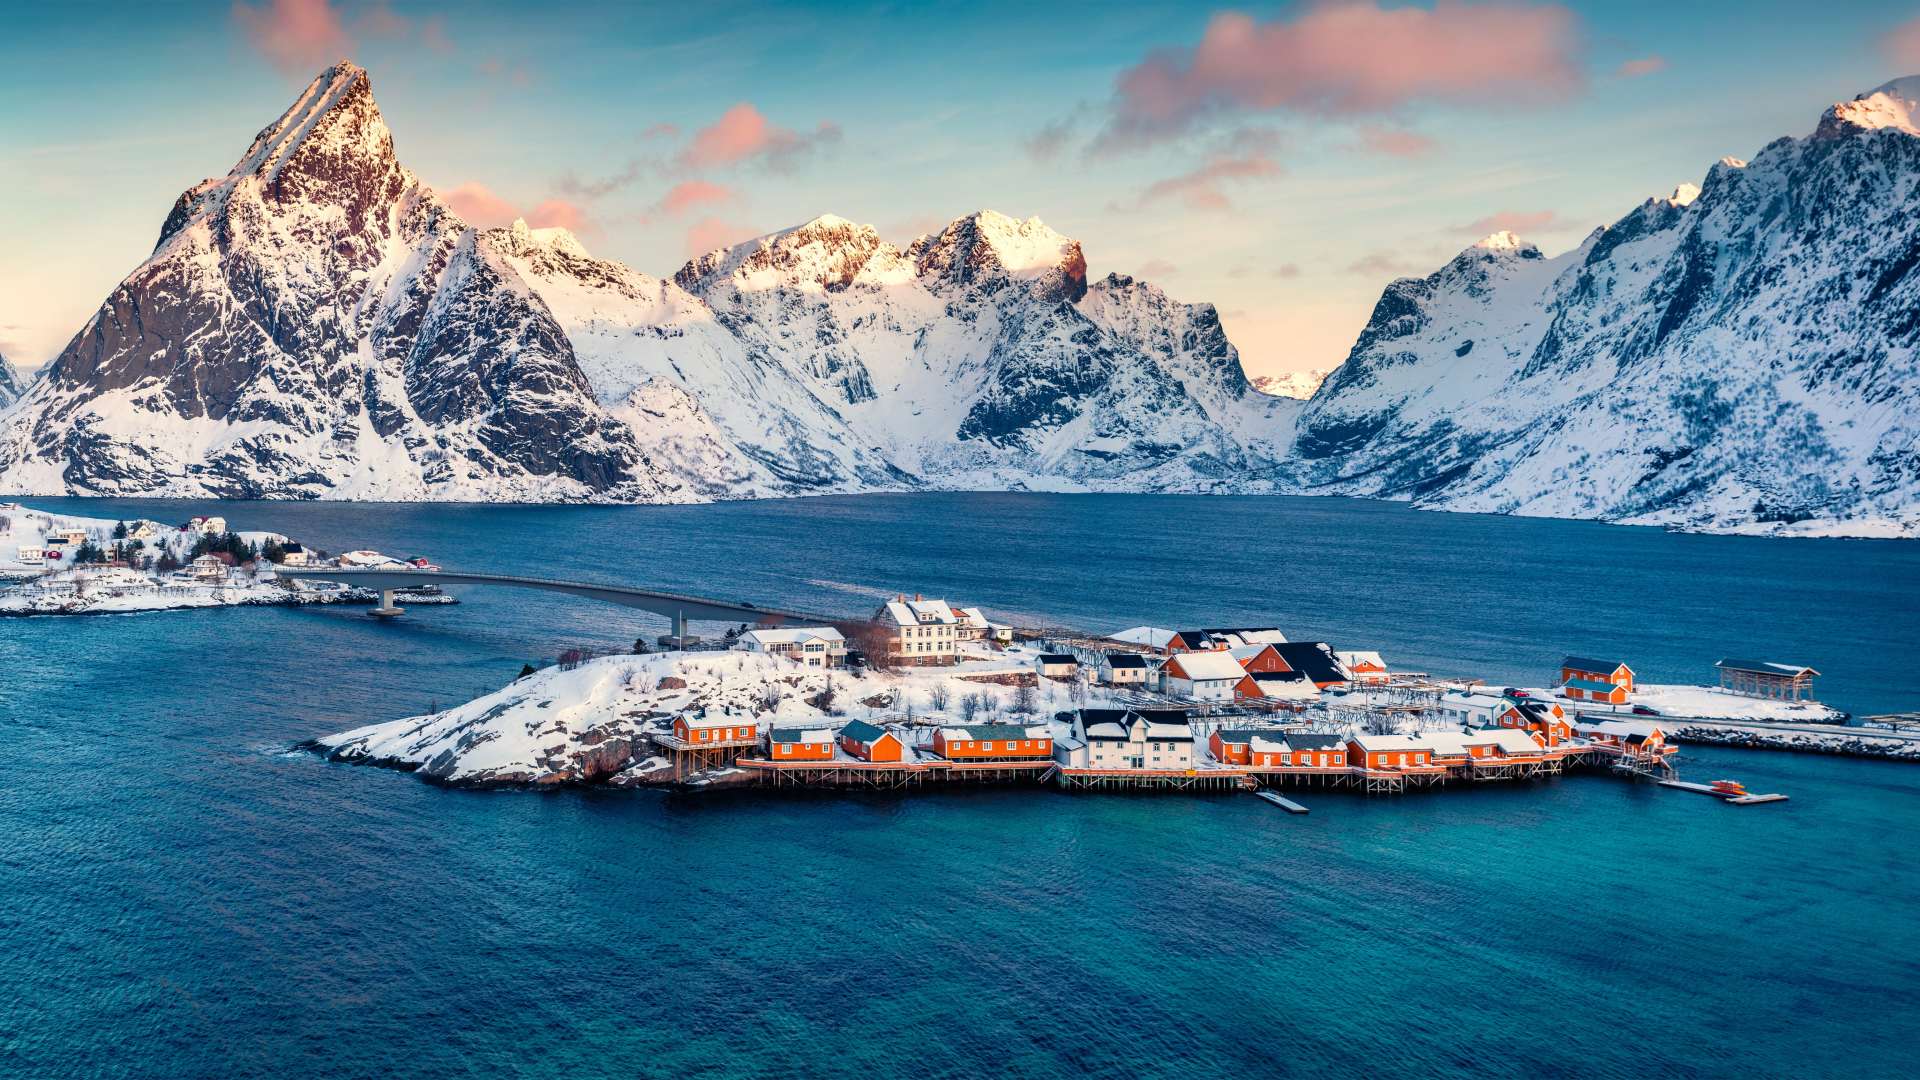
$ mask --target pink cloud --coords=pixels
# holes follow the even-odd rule
[[[1176,198],[1192,209],[1203,210],[1228,210],[1232,205],[1224,188],[1226,183],[1270,179],[1282,175],[1284,170],[1272,158],[1256,154],[1242,157],[1214,157],[1190,172],[1152,183],[1142,194],[1139,201],[1144,204]]]
[[[574,232],[590,231],[592,227],[583,210],[576,204],[563,199],[548,199],[528,210],[522,210],[516,204],[477,182],[467,182],[446,191],[441,196],[463,220],[478,228],[495,228],[507,225],[516,219],[523,219],[534,228],[561,227]]]
[[[696,258],[718,248],[727,247],[759,235],[763,232],[755,227],[725,221],[716,217],[707,217],[692,225],[686,234],[685,248],[688,258]]]
[[[1664,70],[1668,65],[1665,59],[1655,54],[1646,57],[1626,60],[1615,71],[1616,77],[1631,78],[1653,74]]]
[[[1524,237],[1529,233],[1552,230],[1561,225],[1556,212],[1549,210],[1531,212],[1502,211],[1457,227],[1455,231],[1478,238],[1502,231],[1509,231]]]
[[[1206,115],[1236,111],[1263,112],[1287,109],[1346,114],[1383,114],[1420,101],[1465,105],[1539,104],[1565,98],[1582,85],[1576,16],[1561,6],[1502,0],[1481,4],[1439,0],[1432,9],[1322,0],[1295,17],[1262,22],[1242,13],[1214,15],[1197,46],[1160,49],[1118,76],[1108,125],[1099,142],[1108,148],[1181,134]]]
[[[1367,126],[1360,131],[1359,148],[1366,152],[1386,156],[1409,158],[1421,157],[1431,153],[1439,146],[1436,140],[1416,132],[1403,129],[1378,126]]]
[[[681,182],[669,190],[654,207],[655,213],[676,217],[703,206],[717,205],[732,202],[739,198],[739,193],[734,189],[708,181],[695,179]]]
[[[310,75],[352,52],[352,43],[337,13],[327,0],[267,0],[258,6],[236,1],[232,8],[232,16],[254,48],[282,70],[293,74]]]
[[[810,135],[773,125],[753,104],[742,102],[730,108],[714,123],[696,132],[679,157],[680,166],[689,169],[723,168],[751,163],[760,163],[775,167],[788,166],[803,154],[841,138],[838,125],[822,121]]]
[[[1881,51],[1892,63],[1900,66],[1901,70],[1908,71],[1920,68],[1920,16],[1902,23],[1885,34],[1879,42]]]

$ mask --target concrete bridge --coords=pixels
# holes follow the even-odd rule
[[[430,585],[492,585],[557,592],[644,610],[667,617],[672,623],[674,637],[685,641],[688,620],[769,625],[796,623],[835,625],[859,619],[765,607],[745,602],[733,602],[623,586],[530,577],[424,569],[400,570],[275,566],[276,573],[284,579],[330,581],[381,592],[382,601],[372,614],[391,618],[403,612],[395,603],[394,591]]]

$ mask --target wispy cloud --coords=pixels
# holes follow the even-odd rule
[[[1477,238],[1504,231],[1508,231],[1523,236],[1527,234],[1553,230],[1563,226],[1557,214],[1553,210],[1527,211],[1502,211],[1456,227],[1452,231],[1459,234]]]
[[[1437,140],[1407,129],[1373,125],[1360,129],[1358,147],[1363,152],[1392,157],[1413,158],[1428,156],[1438,148]]]
[[[1577,18],[1563,6],[1510,1],[1479,4],[1440,0],[1432,8],[1321,0],[1294,16],[1261,21],[1239,12],[1214,15],[1198,44],[1159,49],[1117,76],[1108,121],[1096,144],[1107,149],[1154,142],[1184,133],[1212,115],[1296,110],[1345,115],[1385,114],[1417,102],[1475,105],[1545,104],[1565,98],[1583,86]]]
[[[652,214],[670,217],[678,217],[698,208],[726,204],[739,200],[741,193],[729,187],[703,180],[688,180],[674,185],[652,208]]]
[[[774,125],[751,103],[742,102],[731,107],[713,124],[696,131],[677,159],[681,167],[692,171],[760,164],[778,170],[789,169],[802,158],[818,150],[839,142],[842,134],[840,127],[829,121],[821,121],[812,132],[804,133]]]
[[[236,0],[232,8],[232,17],[253,47],[277,67],[290,74],[309,76],[352,51],[353,43],[337,12],[327,0],[267,0],[257,6]]]
[[[1634,78],[1654,74],[1667,69],[1668,63],[1662,56],[1650,55],[1645,57],[1626,60],[1616,68],[1614,74],[1622,78]]]
[[[526,210],[478,182],[467,182],[446,190],[441,196],[463,220],[479,228],[494,228],[504,226],[517,219],[523,219],[533,228],[560,227],[576,233],[595,231],[583,208],[568,199],[550,198]]]
[[[685,239],[685,252],[688,258],[695,258],[717,249],[730,246],[763,234],[764,230],[754,226],[728,221],[718,217],[707,217],[695,223],[688,229]]]
[[[1188,172],[1152,183],[1142,193],[1138,202],[1143,205],[1175,199],[1192,209],[1215,211],[1230,210],[1233,204],[1227,193],[1227,187],[1253,181],[1270,180],[1284,175],[1284,169],[1272,156],[1280,141],[1275,133],[1262,129],[1245,129],[1232,135],[1200,165]]]
[[[1920,68],[1920,16],[1901,23],[1882,35],[1879,41],[1880,50],[1885,57],[1903,71],[1912,71]]]

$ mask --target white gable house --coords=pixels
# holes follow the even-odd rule
[[[736,650],[782,656],[808,667],[827,668],[844,666],[847,649],[845,639],[838,629],[830,627],[783,627],[754,629],[741,634],[734,646]]]

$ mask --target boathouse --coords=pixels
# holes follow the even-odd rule
[[[1256,643],[1226,650],[1247,673],[1282,673],[1291,671],[1271,643]]]
[[[834,754],[834,735],[829,729],[777,728],[771,731],[769,738],[770,757],[776,762],[816,762],[833,760]]]
[[[1209,736],[1208,745],[1213,759],[1221,764],[1277,767],[1287,763],[1281,759],[1289,748],[1286,743],[1288,736],[1286,732],[1278,729],[1248,729],[1217,729]]]
[[[1431,731],[1418,733],[1417,738],[1431,748],[1431,761],[1436,765],[1455,766],[1466,764],[1473,756],[1467,734],[1462,731]]]
[[[1111,686],[1144,686],[1148,679],[1151,668],[1146,658],[1140,654],[1116,652],[1104,654],[1099,670],[1099,679],[1103,684]]]
[[[1276,730],[1252,731],[1248,745],[1250,766],[1263,768],[1286,767],[1291,764],[1291,749],[1286,732]]]
[[[848,722],[839,732],[838,739],[841,748],[854,757],[868,762],[899,762],[903,760],[903,745],[899,737],[892,732],[864,721]]]
[[[1053,753],[1053,744],[1047,728],[1040,726],[1027,727],[1016,725],[971,725],[938,728],[934,734],[933,747],[936,753],[950,761],[1009,760],[1049,759]]]
[[[1640,752],[1657,753],[1663,752],[1666,742],[1665,732],[1658,726],[1645,721],[1611,719],[1577,721],[1574,726],[1575,734],[1599,744]]]
[[[1748,696],[1785,700],[1813,700],[1812,680],[1821,673],[1807,666],[1769,662],[1723,659],[1716,664],[1722,688]]]
[[[1614,661],[1603,661],[1581,656],[1566,656],[1562,661],[1560,668],[1560,680],[1563,692],[1568,699],[1623,704],[1634,691],[1634,673],[1625,663]]]
[[[1385,769],[1428,766],[1432,764],[1432,747],[1416,738],[1401,734],[1381,735],[1362,734],[1347,739],[1349,765],[1372,769]]]

